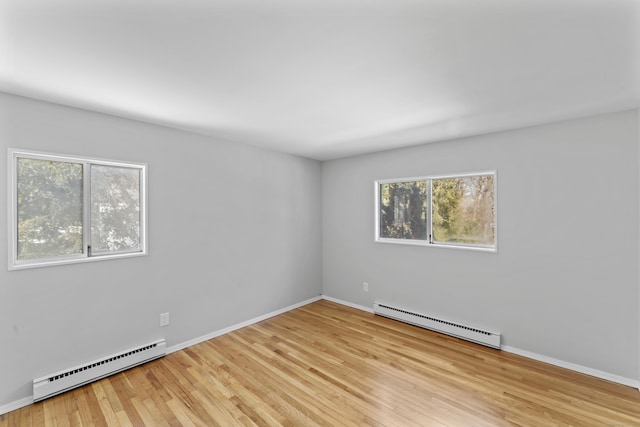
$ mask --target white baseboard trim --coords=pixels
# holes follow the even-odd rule
[[[559,367],[616,383],[635,388],[640,388],[640,381],[635,380],[599,370],[568,362],[528,351],[509,346],[502,346],[500,350],[522,356],[527,358],[546,363]]]
[[[31,396],[24,398],[4,405],[0,405],[0,415],[2,415],[29,405],[34,403],[33,400],[33,396]]]
[[[322,295],[322,299],[323,299],[353,308],[371,313],[374,313],[373,308],[351,303],[347,301],[327,296],[328,295]]]
[[[172,346],[167,348],[167,354],[175,352],[203,342],[231,332],[236,330],[259,322],[278,315],[309,304],[321,300],[323,296],[318,296],[284,308],[274,311],[222,329],[210,333]]]
[[[591,368],[557,359],[509,346],[501,346],[501,350],[507,352],[519,355],[524,357],[581,373],[623,385],[635,388],[640,390],[640,381],[628,378]],[[371,313],[373,313],[373,309],[371,308],[355,304],[342,300],[324,295],[322,295],[322,298],[333,302]]]

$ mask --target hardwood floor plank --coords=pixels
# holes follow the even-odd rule
[[[42,403],[44,407],[44,422],[47,427],[51,426],[52,427],[58,427],[57,419],[55,413],[55,405],[54,400],[49,400]]]
[[[110,388],[109,382],[112,381],[110,377],[108,381],[98,381],[89,385],[96,397],[98,404],[98,409],[102,414],[108,426],[119,426],[120,424],[116,412],[121,410],[120,405],[113,406],[111,401],[107,395],[105,388]],[[53,397],[53,400],[57,400],[61,396]],[[112,403],[116,404],[116,401]]]
[[[87,396],[89,388],[87,387],[83,387],[72,391],[68,393],[76,402],[78,410],[77,412],[79,416],[80,420],[80,425],[90,427],[96,427],[96,424],[93,419],[92,414]]]
[[[637,390],[494,349],[484,347],[327,301],[319,301],[177,352],[160,359],[0,417],[0,427],[19,426],[204,426],[513,426],[640,426],[640,394]]]
[[[41,427],[45,426],[44,410],[44,406],[43,402],[39,402],[34,404],[20,410],[21,411],[25,409],[30,408],[32,413],[32,427]]]
[[[270,400],[275,400],[277,410],[283,411],[287,417],[292,420],[295,425],[320,425],[324,415],[313,405],[316,400],[322,400],[321,396],[310,396],[305,385],[306,379],[290,374],[291,370],[286,370],[287,374],[283,377],[282,372],[272,365],[272,361],[263,359],[245,351],[238,337],[229,335],[216,342],[216,346],[220,345],[219,357],[225,360],[225,364],[235,378],[241,379],[243,387],[251,388],[263,399],[265,388],[271,391],[269,395]]]

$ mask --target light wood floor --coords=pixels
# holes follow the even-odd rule
[[[335,426],[436,426],[545,426],[549,425],[598,426],[640,426],[640,394],[637,390],[520,357],[469,343],[326,301],[320,301],[169,355],[163,358],[47,400],[0,416],[0,426],[157,426],[312,425]]]

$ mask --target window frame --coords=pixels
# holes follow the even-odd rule
[[[7,157],[8,165],[7,169],[8,177],[8,256],[8,270],[17,270],[116,259],[143,256],[148,255],[148,235],[147,164],[143,163],[111,160],[91,157],[60,154],[37,151],[9,148]],[[17,164],[19,158],[81,164],[83,172],[82,183],[82,252],[77,254],[65,255],[28,259],[18,259],[18,171]],[[91,244],[91,165],[106,166],[134,169],[138,169],[140,173],[140,226],[140,250],[126,250],[114,252],[101,252],[93,255],[88,248]]]
[[[429,247],[470,250],[475,251],[497,253],[498,249],[498,202],[497,187],[498,175],[497,170],[489,170],[485,171],[439,175],[416,176],[403,178],[382,179],[374,181],[374,241],[377,243],[385,243]],[[493,176],[494,211],[494,245],[482,245],[461,243],[433,242],[433,181],[441,179],[462,178],[468,177],[487,176],[489,175]],[[426,196],[427,202],[426,217],[427,239],[412,239],[390,238],[380,236],[381,212],[380,187],[384,184],[403,183],[417,181],[427,181],[427,187]]]

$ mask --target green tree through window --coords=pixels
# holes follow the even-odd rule
[[[495,204],[494,195],[494,175],[481,175],[455,178],[433,179],[433,241],[444,243],[464,243],[482,245],[494,245],[495,236],[494,220],[495,215],[494,208]]]
[[[460,246],[470,246],[487,249],[496,249],[495,206],[495,172],[459,176],[443,177],[432,177],[409,180],[392,180],[376,183],[378,196],[377,203],[377,231],[376,240],[394,242],[410,241],[416,244],[434,244]]]
[[[17,163],[17,192],[18,240],[17,245],[18,259],[30,259],[83,253],[82,204],[83,164],[25,158],[18,158]]]
[[[140,250],[140,173],[138,169],[96,165],[91,165],[91,247],[93,253],[100,253],[125,250]]]
[[[122,256],[140,254],[146,254],[145,209],[145,191],[146,165],[13,150],[9,150],[12,162],[11,211],[10,215],[12,247],[10,254],[10,269],[61,264],[117,255]]]
[[[381,209],[380,236],[390,238],[427,240],[427,181],[411,181],[394,183],[382,184],[380,188],[380,203]]]

